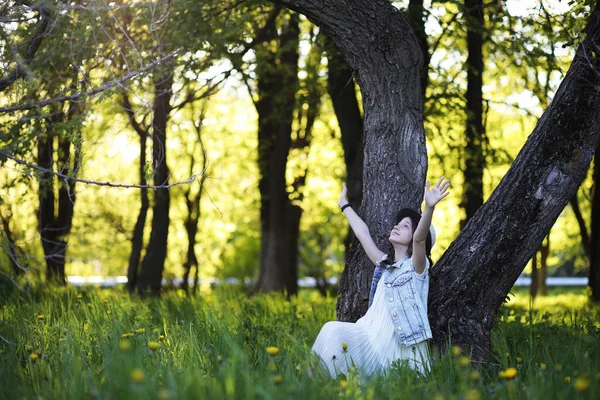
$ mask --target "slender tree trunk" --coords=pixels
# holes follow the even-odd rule
[[[8,215],[5,216],[1,211],[0,214],[0,218],[2,221],[2,236],[6,236],[6,243],[7,249],[5,249],[10,260],[13,272],[17,276],[21,275],[26,271],[19,264],[20,252],[16,240],[15,236],[10,227],[12,216],[12,210],[9,209]]]
[[[600,302],[600,194],[597,190],[600,182],[600,164],[597,154],[594,160],[593,181],[591,212],[591,222],[590,226],[591,234],[590,252],[589,285],[591,289],[591,299],[595,302]]]
[[[142,262],[140,274],[135,285],[140,293],[145,293],[149,292],[154,295],[159,295],[161,286],[164,263],[166,258],[169,223],[170,190],[166,189],[156,189],[155,192],[150,239],[146,249],[146,253]],[[173,76],[172,72],[166,71],[167,66],[163,72],[155,77],[152,132],[153,146],[154,183],[156,186],[169,184],[169,173],[167,161],[166,130],[171,109],[170,102],[172,91]]]
[[[465,220],[461,221],[461,228],[473,216],[483,203],[483,175],[485,168],[485,156],[483,147],[485,140],[485,128],[483,124],[483,97],[482,93],[483,79],[483,59],[484,9],[483,0],[465,0],[467,27],[467,41],[468,53],[467,64],[466,121],[466,145],[464,149],[464,177],[463,196],[461,204],[465,211]]]
[[[129,260],[127,276],[128,280],[127,285],[129,292],[134,292],[138,276],[139,268],[143,246],[143,239],[149,205],[148,191],[145,187],[140,190],[140,208],[134,229],[131,241],[131,251]],[[140,184],[143,186],[147,185],[146,176],[146,149],[147,133],[143,132],[139,135],[140,143],[139,178]]]
[[[296,291],[296,282],[292,283],[288,276],[293,272],[290,263],[290,252],[294,249],[288,249],[290,237],[286,223],[286,213],[290,208],[290,202],[286,188],[286,166],[291,143],[291,133],[296,91],[298,86],[298,62],[299,18],[297,14],[291,14],[289,19],[278,35],[275,18],[269,21],[270,26],[264,27],[265,43],[274,40],[278,42],[277,50],[273,51],[266,47],[257,48],[257,79],[259,98],[256,104],[258,115],[258,161],[260,174],[259,185],[261,196],[261,258],[260,273],[255,290],[267,292],[272,291],[286,291],[290,294]],[[278,69],[272,67],[279,63]]]
[[[571,206],[574,214],[578,223],[579,229],[580,231],[581,241],[585,255],[588,260],[588,265],[591,258],[590,240],[586,224],[579,206],[579,201],[576,193],[570,201]]]
[[[539,287],[539,283],[538,262],[538,252],[536,251],[533,255],[532,260],[531,258],[532,264],[531,282],[530,287],[530,294],[532,298],[535,298],[537,295]]]

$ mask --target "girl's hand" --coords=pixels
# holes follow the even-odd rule
[[[444,175],[438,181],[434,187],[430,189],[430,184],[428,180],[426,183],[426,188],[424,198],[426,206],[433,207],[441,200],[449,195],[450,180],[448,179],[444,180]]]
[[[347,197],[347,187],[345,183],[343,183],[343,189],[339,199],[338,202],[339,207],[341,207],[349,203]]]

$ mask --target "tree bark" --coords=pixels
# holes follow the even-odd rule
[[[588,284],[591,289],[591,299],[595,302],[600,302],[600,193],[597,192],[598,186],[600,182],[600,163],[597,154],[594,160],[593,181],[591,212],[591,224],[590,228],[591,232],[590,256],[589,280]]]
[[[387,232],[393,224],[394,215],[403,207],[419,208],[422,199],[427,163],[422,115],[422,102],[420,81],[422,64],[422,54],[408,21],[395,7],[385,0],[321,1],[286,0],[276,2],[301,12],[320,27],[343,54],[361,89],[364,109],[364,139],[363,200],[358,212],[369,227],[376,244],[382,248],[387,246]],[[345,321],[355,321],[366,311],[368,304],[369,284],[372,278],[373,266],[356,239],[349,249],[346,266],[339,283],[340,296],[337,306],[338,319]]]
[[[261,196],[261,253],[260,274],[254,290],[267,292],[272,291],[287,291],[290,295],[297,291],[297,282],[292,282],[288,277],[291,272],[289,242],[291,238],[286,222],[286,214],[291,205],[286,188],[286,166],[291,144],[292,124],[296,93],[298,86],[298,62],[299,18],[297,14],[291,14],[289,19],[278,34],[275,18],[270,19],[262,32],[265,36],[264,43],[277,42],[277,48],[274,52],[266,46],[257,48],[257,64],[256,68],[259,99],[256,103],[258,115],[258,161],[260,174],[259,185]]]
[[[143,246],[143,238],[149,206],[148,192],[146,188],[140,188],[140,208],[134,229],[131,241],[131,251],[129,259],[127,277],[127,288],[130,293],[134,292],[139,272],[139,268]],[[147,185],[146,172],[146,145],[148,134],[148,128],[139,124],[136,120],[134,110],[127,94],[123,95],[123,108],[128,116],[130,124],[139,136],[139,145],[140,157],[138,167],[139,181],[141,186]]]
[[[466,114],[466,129],[465,133],[466,145],[464,149],[464,174],[463,195],[461,205],[465,211],[465,218],[461,223],[461,228],[473,216],[483,203],[483,175],[485,168],[485,156],[484,152],[485,134],[485,128],[483,124],[483,96],[482,92],[484,63],[483,58],[484,10],[483,0],[465,0],[466,15],[468,56],[466,65],[467,71]]]
[[[586,30],[586,39],[581,43],[571,66],[549,107],[544,113],[515,161],[490,198],[468,223],[431,272],[430,315],[435,344],[444,346],[450,333],[454,344],[470,347],[476,360],[490,356],[490,334],[495,313],[521,272],[583,180],[597,144],[600,130],[596,121],[600,116],[600,92],[597,88],[600,68],[599,50],[596,44],[600,39],[600,13],[596,5]]]
[[[579,187],[595,150],[600,130],[596,122],[600,116],[600,93],[597,89],[600,49],[594,44],[600,42],[600,14],[597,4],[570,69],[552,101],[509,171],[488,200],[471,219],[431,272],[429,314],[436,345],[445,347],[450,334],[453,344],[469,347],[475,360],[486,359],[491,353],[490,333],[496,312],[510,289],[562,210]],[[385,241],[384,231],[392,225],[392,216],[400,206],[418,207],[421,201],[426,167],[419,84],[421,54],[407,22],[394,7],[384,0],[326,1],[286,0],[278,2],[303,13],[322,28],[337,45],[356,74],[363,93],[365,113],[365,150],[363,203],[359,211],[379,246]],[[342,295],[338,304],[338,319],[354,320],[365,312],[372,269],[357,249],[351,253],[340,284]],[[403,96],[396,96],[398,88]]]
[[[155,193],[151,229],[152,229],[150,239],[146,249],[146,253],[141,266],[141,270],[136,283],[137,291],[143,294],[149,293],[157,296],[160,292],[165,259],[166,259],[169,222],[170,191],[166,189],[156,189]],[[171,109],[170,102],[172,91],[173,76],[172,71],[167,71],[165,66],[163,71],[155,76],[154,89],[154,97],[152,130],[153,146],[154,185],[158,186],[168,184],[169,176],[167,161],[166,130]]]

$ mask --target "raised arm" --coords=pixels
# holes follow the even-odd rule
[[[425,207],[420,220],[413,236],[413,248],[412,261],[415,271],[420,274],[424,272],[426,265],[426,239],[429,232],[433,214],[436,204],[449,194],[450,180],[444,180],[443,175],[438,181],[434,187],[430,189],[430,184],[428,180],[426,183],[426,188],[424,196],[425,203]]]
[[[345,207],[350,204],[347,199],[347,188],[344,182],[342,192],[338,201],[338,205],[342,208],[345,215],[354,233],[359,240],[368,257],[373,263],[377,263],[385,253],[378,248],[371,237],[369,229],[365,223],[352,208],[351,206]]]

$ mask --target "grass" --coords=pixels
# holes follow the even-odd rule
[[[172,292],[159,299],[138,299],[118,290],[111,290],[66,288],[43,293],[31,298],[11,297],[0,308],[0,398],[121,399],[218,399],[233,398],[248,399],[293,398],[313,399],[348,398],[352,399],[417,398],[437,399],[522,398],[600,398],[600,313],[598,307],[589,304],[583,291],[562,292],[539,298],[531,305],[526,292],[518,292],[501,310],[493,333],[494,361],[476,370],[471,368],[469,359],[457,350],[437,357],[428,376],[420,376],[398,364],[384,376],[371,378],[361,387],[356,373],[334,380],[317,377],[310,379],[306,374],[311,346],[322,325],[335,317],[335,298],[323,298],[312,292],[303,292],[299,299],[289,302],[278,296],[260,296],[249,299],[234,290],[224,290],[191,298]]]

